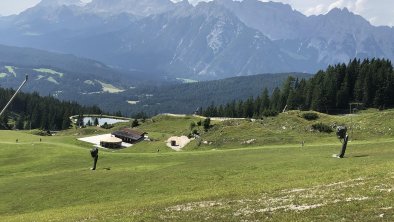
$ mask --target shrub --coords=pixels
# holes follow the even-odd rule
[[[133,127],[138,127],[140,125],[138,121],[138,119],[134,119],[132,123],[132,127],[135,128]]]
[[[310,112],[302,114],[302,117],[307,120],[312,121],[310,120],[315,120],[319,118],[318,114],[313,112]]]
[[[198,131],[199,130],[195,129],[191,132],[195,135],[199,135]]]
[[[312,125],[312,129],[320,132],[330,133],[334,131],[332,129],[329,125],[322,123],[317,123]]]
[[[204,130],[207,131],[208,131],[209,128],[210,130],[211,124],[210,126],[211,119],[210,118],[206,118],[203,123]]]
[[[106,129],[110,129],[114,127],[112,124],[108,124],[106,121],[101,127],[101,128]]]
[[[196,123],[195,122],[191,122],[190,125],[190,129],[192,130],[196,127]]]
[[[41,136],[51,136],[51,132],[46,130],[42,130],[36,129],[34,130],[33,130],[30,132],[34,135]]]
[[[279,113],[277,111],[271,110],[264,110],[262,114],[264,117],[273,117],[278,115]]]

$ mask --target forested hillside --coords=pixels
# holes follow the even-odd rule
[[[187,114],[194,113],[200,107],[206,107],[212,104],[225,104],[233,100],[238,100],[252,96],[258,96],[265,87],[271,93],[277,86],[281,86],[288,76],[293,76],[307,79],[313,76],[311,74],[301,73],[282,73],[280,74],[265,74],[235,77],[219,80],[198,82],[194,83],[189,83],[154,86],[150,85],[140,86],[115,95],[103,95],[99,98],[93,98],[94,95],[86,95],[87,100],[82,104],[99,104],[100,100],[105,100],[107,105],[112,107],[103,107],[102,102],[100,107],[104,110],[114,112],[121,110],[123,114],[131,115],[140,112],[144,112],[149,115],[153,115],[161,113],[168,113]]]
[[[102,113],[100,109],[96,106],[88,107],[82,106],[74,102],[62,102],[52,97],[40,97],[37,92],[32,94],[24,93],[19,93],[15,99],[4,114],[0,118],[0,129],[9,129],[13,128],[18,129],[32,129],[55,130],[68,129],[71,124],[69,117],[73,115],[81,114],[85,113],[98,114]],[[3,109],[3,108],[15,92],[14,90],[0,88],[0,108]]]
[[[289,109],[312,110],[329,113],[341,113],[349,110],[349,104],[353,103],[366,108],[372,107],[382,109],[394,107],[394,76],[393,67],[391,61],[383,59],[367,59],[362,61],[355,59],[347,64],[338,64],[334,66],[330,66],[324,71],[320,71],[312,78],[308,80],[295,78],[290,76],[285,82],[281,88],[276,88],[270,97],[267,90],[264,90],[261,95],[256,98],[251,97],[246,100],[235,101],[219,107],[212,105],[206,108],[203,112],[204,115],[209,116],[243,117],[259,117],[265,115],[272,115],[283,110],[284,108]]]

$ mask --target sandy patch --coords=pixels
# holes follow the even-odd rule
[[[182,136],[180,137],[170,137],[167,141],[166,145],[172,149],[176,151],[181,151],[181,149],[185,147],[191,140],[186,136]],[[176,145],[177,146],[171,146],[171,141],[175,141]]]
[[[111,137],[111,134],[103,134],[101,135],[92,136],[90,137],[78,138],[78,140],[90,143],[100,147],[100,141],[109,137]],[[122,142],[122,147],[130,147],[133,145],[131,144]]]

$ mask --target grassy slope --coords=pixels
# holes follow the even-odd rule
[[[79,221],[83,220],[130,221],[193,221],[288,220],[308,221],[317,220],[359,220],[370,221],[381,220],[394,221],[393,169],[394,165],[394,140],[391,131],[394,111],[383,113],[372,112],[352,117],[359,130],[354,129],[355,140],[350,143],[346,158],[341,160],[329,157],[339,151],[340,145],[333,135],[323,135],[303,129],[312,123],[297,118],[297,113],[284,114],[274,119],[265,119],[263,130],[255,125],[263,123],[242,121],[239,126],[254,132],[241,134],[229,126],[219,127],[220,123],[202,137],[215,143],[199,147],[192,143],[187,149],[202,149],[206,152],[169,152],[155,152],[156,146],[161,146],[168,135],[179,135],[187,133],[192,118],[157,117],[154,122],[148,121],[141,127],[150,133],[157,141],[141,143],[132,148],[116,152],[101,151],[97,171],[93,172],[88,169],[92,162],[88,150],[90,145],[75,140],[74,134],[96,134],[95,129],[73,130],[54,137],[43,137],[43,141],[39,143],[39,137],[23,132],[0,132],[1,149],[0,154],[0,221]],[[250,135],[257,138],[256,144],[241,145],[239,141],[232,140],[228,142],[215,141],[224,138],[250,139]],[[322,116],[321,122],[347,121],[346,117]],[[279,137],[283,140],[259,140],[256,135],[267,135],[269,131],[273,134],[268,137]],[[298,141],[306,135],[310,136],[305,148],[300,148]],[[284,131],[282,124],[287,122],[290,129],[293,124],[303,126]],[[217,135],[221,130],[222,136]]]

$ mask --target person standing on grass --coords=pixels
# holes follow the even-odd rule
[[[91,155],[94,160],[93,167],[92,166],[91,170],[95,170],[96,169],[96,165],[98,160],[98,148],[95,146],[90,152]]]
[[[344,158],[344,157],[346,150],[349,137],[347,133],[347,127],[345,126],[338,126],[337,129],[337,136],[340,140],[342,144],[342,148],[340,154],[336,155],[338,159],[339,158]]]

